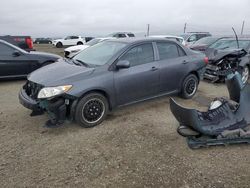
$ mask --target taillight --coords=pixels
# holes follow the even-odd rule
[[[28,44],[29,49],[33,49],[33,42],[31,38],[27,38],[25,39],[27,46]]]
[[[208,64],[209,63],[209,59],[210,58],[206,57],[204,59],[205,64]]]

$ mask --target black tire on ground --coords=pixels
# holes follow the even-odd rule
[[[197,76],[193,74],[189,74],[184,80],[182,85],[181,92],[181,97],[185,99],[189,99],[193,97],[196,93],[198,86],[199,81],[198,80]]]
[[[85,96],[78,102],[75,113],[75,119],[77,123],[81,126],[85,128],[90,128],[95,126],[101,123],[105,119],[107,114],[109,110],[109,106],[106,97],[99,93],[90,93]]]
[[[241,68],[241,72],[242,80],[243,84],[246,84],[249,78],[249,68],[246,64],[245,66]]]
[[[83,42],[77,42],[77,45],[83,45]]]
[[[64,45],[60,42],[59,41],[56,45],[57,48],[62,48],[63,46]]]

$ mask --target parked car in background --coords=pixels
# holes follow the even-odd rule
[[[182,34],[181,37],[183,37],[185,41],[187,46],[190,46],[191,45],[200,39],[205,37],[212,36],[209,32],[187,32],[189,33]]]
[[[81,36],[68,36],[63,39],[60,39],[54,40],[53,39],[52,44],[58,48],[60,48],[64,46],[82,45],[86,42],[84,37],[83,39]]]
[[[213,82],[217,82],[224,81],[226,76],[231,73],[236,71],[240,73],[242,76],[242,80],[244,84],[248,81],[249,76],[250,60],[250,38],[239,38],[238,42],[239,44],[239,48],[235,38],[226,38],[224,39],[218,40],[218,41],[211,45],[210,46],[205,52],[209,59],[209,63],[206,68],[206,71],[204,77],[209,80]]]
[[[160,38],[163,38],[177,41],[178,42],[185,46],[185,41],[183,37],[176,36],[170,35],[152,35],[148,37]]]
[[[131,37],[135,37],[135,35],[133,33],[129,32],[115,32],[117,33],[113,33],[109,35],[108,36],[108,37],[121,38]]]
[[[33,46],[33,42],[30,36],[15,36],[7,35],[5,36],[0,36],[0,39],[12,44],[24,50],[29,51],[34,51]]]
[[[107,37],[105,38],[96,38],[91,40],[83,45],[78,45],[69,47],[64,50],[64,55],[66,58],[70,58],[72,57],[81,51],[89,47],[90,46],[92,46],[100,42],[110,39],[115,39],[111,37]]]
[[[50,38],[37,38],[34,40],[34,44],[52,44],[52,39]]]
[[[219,40],[221,39],[228,38],[226,37],[218,37],[208,36],[210,37],[205,37],[200,39],[194,43],[195,44],[190,45],[190,48],[193,50],[202,51],[202,52],[206,51],[207,48],[209,48],[209,46],[213,44]]]
[[[56,126],[64,121],[66,117],[74,120],[83,127],[92,127],[101,123],[109,112],[119,107],[165,95],[179,94],[184,98],[192,98],[195,94],[197,90],[199,82],[202,79],[207,61],[204,54],[195,52],[171,40],[152,38],[146,38],[140,39],[132,38],[126,39],[117,39],[104,41],[90,47],[82,51],[71,59],[63,59],[59,62],[37,70],[30,75],[27,82],[20,91],[19,96],[20,103],[24,106],[34,111],[47,111],[52,119],[46,124],[50,126]]]
[[[47,53],[39,52],[34,51],[28,52],[3,40],[0,40],[0,78],[25,78],[28,74],[37,69],[41,67],[52,63],[58,60],[61,57],[56,55]]]

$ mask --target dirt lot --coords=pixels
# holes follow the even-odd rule
[[[185,139],[176,134],[177,121],[173,118],[169,109],[169,98],[166,97],[120,109],[112,113],[102,125],[89,129],[85,129],[69,122],[62,127],[54,129],[43,128],[44,123],[47,119],[47,116],[29,117],[30,111],[19,105],[17,97],[18,91],[25,81],[4,81],[0,82],[0,180],[1,187],[105,187],[179,187],[183,188],[204,187],[213,187],[217,188],[228,187],[250,187],[250,145],[242,145],[223,147],[213,147],[206,149],[192,150],[187,147]],[[199,88],[199,92],[193,100],[183,100],[176,98],[180,103],[193,107],[204,108],[213,97],[227,95],[225,85],[214,85],[202,82]],[[43,45],[36,49],[62,54],[60,50]]]

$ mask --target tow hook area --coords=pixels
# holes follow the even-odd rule
[[[44,100],[40,102],[39,106],[47,111],[49,116],[49,120],[45,123],[45,126],[49,128],[53,128],[61,126],[64,122],[66,118],[67,109],[66,104],[67,103],[65,99],[61,98],[60,99],[48,100]]]

